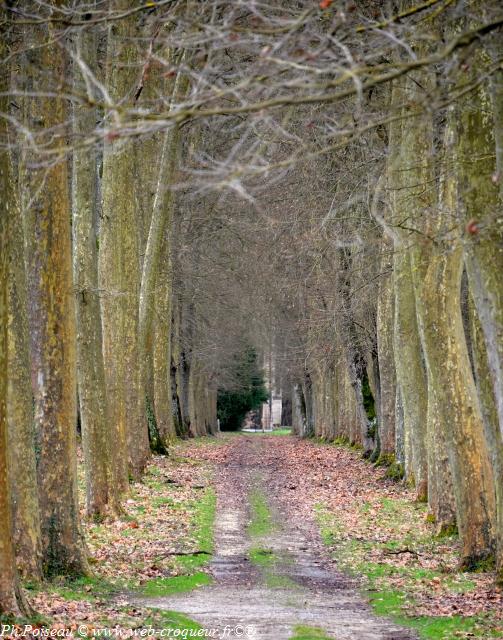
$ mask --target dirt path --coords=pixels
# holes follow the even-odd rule
[[[295,491],[286,492],[282,483],[281,455],[274,455],[277,437],[244,436],[236,439],[225,464],[220,465],[217,478],[218,501],[215,534],[215,555],[210,569],[215,579],[213,585],[185,594],[143,601],[148,606],[183,612],[206,628],[217,628],[221,631],[241,625],[234,637],[240,636],[252,640],[281,640],[292,637],[296,624],[322,628],[328,636],[340,640],[403,640],[417,638],[411,631],[400,628],[383,618],[375,617],[351,580],[336,570],[324,549],[316,527],[309,515],[302,519],[292,516],[291,501],[295,500]],[[263,528],[269,529],[266,533],[248,528],[250,520],[257,519],[257,501],[262,503]]]

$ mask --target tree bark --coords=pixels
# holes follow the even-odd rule
[[[491,457],[496,483],[497,509],[497,546],[496,551],[499,580],[503,582],[503,500],[502,496],[503,464],[503,290],[500,277],[503,272],[503,220],[501,213],[503,191],[501,178],[503,167],[501,145],[503,138],[503,74],[499,70],[492,79],[492,86],[482,82],[459,106],[457,159],[459,168],[459,205],[458,212],[462,230],[462,244],[469,285],[482,331],[476,333],[478,355],[476,369],[478,373],[482,408],[485,404],[484,420],[486,438]],[[487,61],[485,55],[479,52],[472,59],[473,74],[481,74]],[[492,385],[495,408],[495,416],[489,410],[490,396],[482,377],[484,373],[489,375]],[[485,351],[479,341],[482,337],[484,341]],[[501,44],[497,49],[501,52]]]
[[[134,149],[131,141],[121,139],[121,122],[116,122],[105,143],[103,167],[103,210],[100,237],[99,268],[100,288],[102,292],[103,342],[105,372],[109,402],[110,418],[114,435],[114,459],[115,481],[122,492],[128,487],[128,468],[134,476],[139,476],[149,457],[149,445],[145,406],[144,390],[139,388],[140,375],[138,357],[138,318],[139,284],[138,220],[135,198]],[[107,85],[112,101],[125,104],[131,101],[137,78],[134,19],[129,17],[115,22],[110,26],[107,58]],[[128,9],[130,4],[125,0],[115,2],[116,9]]]
[[[37,580],[42,577],[41,556],[41,539],[35,449],[35,431],[33,405],[33,395],[30,376],[31,368],[29,348],[30,344],[27,313],[27,300],[23,229],[22,218],[18,199],[12,183],[7,193],[10,200],[8,226],[9,239],[8,334],[8,396],[7,407],[9,436],[9,445],[16,462],[16,469],[11,469],[11,499],[13,508],[14,540],[19,570],[23,576]]]
[[[472,350],[476,384],[484,422],[486,439],[489,449],[495,477],[496,511],[496,563],[497,579],[498,583],[503,583],[503,442],[500,436],[497,410],[489,367],[485,341],[483,331],[472,299],[470,299],[469,306],[471,325]]]
[[[149,375],[148,367],[153,363],[149,356],[152,350],[152,333],[154,325],[154,314],[156,294],[156,283],[159,279],[159,265],[163,243],[166,231],[171,235],[174,201],[172,186],[174,175],[176,169],[181,139],[178,124],[165,131],[159,164],[157,184],[153,200],[149,231],[144,256],[139,299],[139,318],[138,329],[140,380],[140,388],[147,390],[147,382]],[[157,385],[157,401],[153,407],[163,412],[164,418],[160,433],[165,432],[167,428],[165,417],[169,411],[169,403],[160,408],[159,379]],[[178,95],[179,90],[184,93],[189,82],[178,73],[173,89],[173,96]],[[172,289],[169,282],[165,282],[163,288],[163,293],[169,297]],[[164,322],[160,326],[169,331],[170,327]],[[165,353],[166,365],[169,361],[169,353]],[[157,363],[159,366],[159,351],[156,350]],[[166,340],[161,337],[162,342],[166,345]],[[170,245],[169,240],[167,246],[168,252]],[[169,311],[169,307],[163,313]]]
[[[386,220],[385,229],[393,239],[394,245],[393,270],[394,294],[394,353],[397,385],[399,385],[403,414],[405,470],[408,479],[413,480],[417,499],[421,501],[427,501],[427,482],[428,476],[426,442],[427,388],[422,351],[417,324],[415,295],[413,286],[408,235],[399,225],[401,220],[407,215],[408,208],[407,194],[402,192],[404,185],[403,171],[411,161],[414,152],[407,147],[406,131],[407,121],[397,121],[390,126],[387,174],[388,208],[385,216]],[[396,84],[392,87],[391,106],[396,109],[400,109],[405,96],[404,86]]]
[[[457,208],[457,180],[451,169],[454,132],[451,114],[446,132],[447,171],[441,182],[440,190],[439,211],[430,218],[428,235],[435,239],[430,251],[417,254],[417,279],[422,278],[419,294],[422,337],[425,344],[425,356],[429,379],[442,426],[445,432],[456,503],[457,522],[462,541],[462,566],[468,569],[475,568],[480,561],[491,557],[494,551],[494,522],[495,514],[494,479],[484,434],[484,426],[468,353],[461,310],[462,249],[456,231],[449,233],[448,230]]]
[[[104,516],[112,509],[118,509],[119,492],[114,489],[112,478],[111,446],[112,442],[106,392],[98,276],[98,251],[95,225],[97,200],[96,148],[91,145],[75,148],[73,158],[73,203],[72,207],[73,251],[73,269],[77,324],[77,365],[80,412],[86,480],[86,507],[88,516]],[[77,54],[94,74],[97,69],[97,45],[94,29],[82,29],[77,36]],[[73,116],[74,130],[77,140],[83,140],[94,131],[97,116],[96,109],[85,105],[76,105]],[[77,91],[84,93],[86,85],[82,70],[76,69],[74,81]]]
[[[379,283],[379,289],[377,309],[377,339],[380,387],[379,436],[381,461],[391,461],[395,451],[395,415],[396,381],[393,350],[393,324],[389,321],[394,315],[394,304],[392,266],[392,244],[385,236],[382,240],[381,257],[381,277]]]
[[[8,260],[9,251],[7,222],[12,215],[13,197],[8,153],[5,147],[0,152],[0,190],[2,194],[0,205],[0,615],[15,616],[28,615],[30,611],[21,591],[17,573],[12,533],[12,521],[9,464],[9,447],[7,417],[8,395]],[[7,92],[8,88],[7,84],[8,74],[4,73],[0,76],[0,111],[5,113],[8,107]],[[0,33],[0,59],[5,60],[7,52],[5,39],[6,35],[2,29]],[[0,137],[5,140],[7,136],[6,119],[0,121]],[[3,9],[0,15],[3,18]]]
[[[416,317],[416,304],[412,280],[409,249],[397,246],[395,250],[394,263],[395,317],[394,349],[396,374],[400,388],[404,419],[405,453],[405,464],[414,483],[417,500],[427,501],[427,463],[426,440],[427,388],[422,352]]]
[[[34,82],[43,95],[26,98],[27,124],[37,143],[55,154],[46,167],[36,150],[25,153],[22,183],[25,192],[24,211],[28,287],[33,313],[31,327],[34,369],[36,373],[35,388],[35,420],[39,441],[38,474],[44,572],[46,576],[88,574],[85,544],[80,527],[77,490],[76,434],[76,356],[75,313],[72,276],[69,185],[66,159],[59,147],[64,150],[66,143],[65,123],[68,119],[67,103],[63,98],[52,97],[54,79],[64,78],[67,72],[66,55],[54,44],[58,40],[52,26],[30,26],[29,47],[26,52],[30,68],[35,70]]]
[[[172,279],[169,240],[164,233],[164,241],[161,249],[160,264],[158,272],[155,300],[155,312],[153,350],[154,409],[158,428],[161,439],[166,446],[176,437],[176,433],[172,405],[171,378],[170,370],[171,360],[172,304]]]

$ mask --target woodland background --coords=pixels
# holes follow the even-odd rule
[[[457,527],[462,540],[461,566],[471,569],[495,565],[503,577],[503,133],[503,10],[497,0],[429,0],[422,2],[275,0],[161,0],[157,2],[28,0],[4,3],[1,8],[0,169],[0,613],[29,613],[18,576],[34,578],[86,574],[89,569],[77,508],[76,461],[77,437],[81,437],[86,471],[87,514],[98,519],[119,513],[131,477],[140,477],[152,451],[168,451],[174,438],[216,433],[218,393],[244,392],[235,365],[248,350],[274,359],[275,385],[289,401],[296,433],[360,445],[364,455],[412,485],[441,532]]]

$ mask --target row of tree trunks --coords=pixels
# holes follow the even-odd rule
[[[443,177],[437,191],[434,168],[429,159],[433,157],[433,120],[427,110],[411,121],[394,127],[389,144],[399,146],[400,152],[391,152],[388,188],[397,192],[390,197],[396,250],[394,265],[396,318],[395,335],[395,362],[404,410],[406,468],[412,463],[418,498],[428,498],[440,529],[451,527],[453,522],[452,489],[456,503],[456,518],[463,542],[463,565],[471,568],[492,555],[494,540],[494,482],[477,394],[471,370],[461,312],[461,282],[463,256],[458,233],[449,230],[458,208],[456,174],[452,172],[455,142],[452,119],[447,127],[444,145],[447,161],[440,171]],[[407,88],[395,91],[395,99],[421,105],[433,79],[422,72],[421,77],[407,80]],[[400,220],[407,220],[406,225],[421,237],[419,241],[402,230]],[[443,465],[447,451],[449,461],[448,469]],[[433,484],[428,487],[428,475]]]

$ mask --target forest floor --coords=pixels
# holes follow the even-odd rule
[[[171,456],[154,458],[142,483],[134,483],[120,520],[85,525],[94,576],[70,582],[62,581],[43,586],[29,585],[28,597],[41,615],[35,625],[68,630],[73,636],[121,636],[204,637],[226,638],[318,640],[403,640],[408,639],[503,638],[503,593],[493,587],[493,574],[461,574],[456,567],[459,542],[456,536],[436,539],[424,505],[414,503],[412,493],[403,486],[385,478],[385,470],[376,468],[346,447],[259,433],[198,439],[176,444]]]

